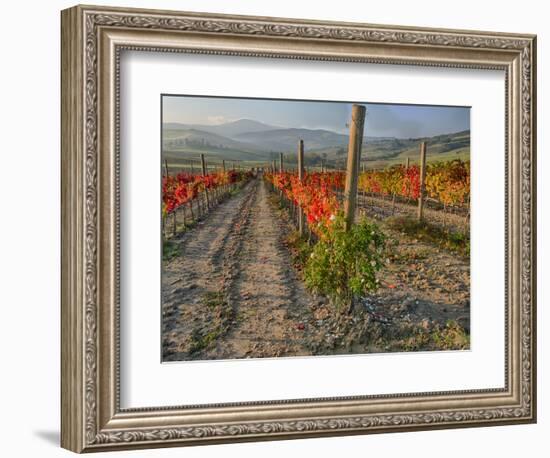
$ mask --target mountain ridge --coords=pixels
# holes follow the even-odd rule
[[[308,128],[284,127],[271,125],[246,118],[219,124],[199,124],[175,122],[167,122],[162,125],[163,129],[176,130],[184,130],[195,129],[230,137],[233,136],[245,136],[251,134],[262,132],[271,132],[276,130],[283,131],[296,131],[301,130],[310,132],[327,133],[338,136],[348,138],[348,134],[342,134],[328,129],[320,128]],[[457,135],[469,132],[469,129],[459,131],[437,134],[429,136],[411,137],[381,136],[371,136],[367,135],[363,138],[372,141],[383,141],[392,139],[403,140],[419,140],[450,135]],[[222,130],[230,130],[235,129],[236,133],[227,134],[219,133]],[[257,126],[250,131],[248,127],[244,128],[240,126],[254,125]]]
[[[208,125],[209,124],[192,124],[173,122],[163,123],[163,129],[166,128],[173,130],[186,130],[191,128],[221,135],[231,138],[231,137],[240,133],[249,132],[267,131],[280,128],[276,126],[272,126],[261,122],[245,118],[224,123]]]
[[[214,155],[218,158],[225,158],[232,160],[262,161],[271,160],[281,152],[290,157],[294,156],[299,139],[303,139],[305,151],[311,160],[314,156],[330,161],[342,162],[349,139],[348,135],[335,132],[327,129],[289,128],[282,128],[247,119],[243,119],[228,123],[213,125],[174,123],[163,123],[163,150],[178,155],[202,152]],[[458,132],[440,134],[427,137],[407,138],[366,136],[363,140],[364,161],[393,161],[403,157],[413,156],[421,141],[428,141],[428,156],[443,154],[449,156],[453,151],[462,156],[469,155],[470,141],[470,130],[463,130]],[[221,132],[227,132],[224,136]]]

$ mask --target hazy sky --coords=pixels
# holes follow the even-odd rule
[[[346,134],[351,111],[351,103],[339,102],[323,102],[228,98],[212,97],[176,96],[163,96],[163,121],[198,124],[220,124],[241,119],[250,119],[281,127],[324,129]],[[465,107],[452,107],[361,103],[367,107],[367,117],[365,125],[365,136],[385,136],[403,138],[431,136],[470,129],[470,109]]]

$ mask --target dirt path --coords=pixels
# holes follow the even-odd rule
[[[290,356],[311,354],[306,345],[307,335],[306,329],[300,329],[309,316],[309,311],[313,300],[302,284],[296,277],[283,239],[285,232],[281,225],[280,219],[274,212],[268,201],[266,187],[261,183],[251,208],[250,217],[244,236],[244,242],[238,259],[239,273],[229,293],[230,302],[236,306],[236,322],[224,338],[208,356],[226,358]]]
[[[209,330],[209,322],[220,311],[208,305],[214,303],[223,290],[225,280],[224,265],[228,261],[226,253],[229,247],[235,245],[237,222],[253,197],[256,184],[250,183],[234,197],[222,203],[194,227],[175,240],[177,254],[170,260],[163,260],[162,284],[163,303],[163,360],[179,360],[185,357],[186,351],[194,351],[193,342],[189,342],[193,335],[197,338],[202,333],[207,337]]]
[[[268,201],[265,186],[260,180],[256,180],[235,197],[219,206],[207,220],[186,234],[180,241],[181,255],[166,263],[163,278],[164,304],[163,318],[164,332],[163,352],[165,360],[216,359],[302,355],[312,354],[306,345],[308,331],[303,323],[308,321],[313,300],[295,274],[283,239],[286,232],[279,217],[274,212]]]

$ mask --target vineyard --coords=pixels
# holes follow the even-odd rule
[[[423,240],[419,234],[408,235],[389,223],[393,216],[377,220],[360,211],[350,236],[344,230],[342,197],[345,184],[345,172],[305,172],[301,181],[295,171],[267,171],[211,173],[206,176],[183,174],[166,177],[163,182],[163,215],[166,222],[183,211],[188,221],[165,241],[175,248],[167,250],[163,279],[165,285],[164,355],[167,360],[234,357],[342,353],[359,345],[367,351],[385,351],[445,348],[460,348],[467,345],[467,313],[469,273],[468,262],[429,239]],[[412,208],[420,188],[418,167],[413,165],[359,173],[358,195],[367,194],[382,199],[396,195],[411,202],[405,205]],[[466,207],[469,197],[468,162],[430,163],[426,177],[427,196],[447,206]],[[282,305],[290,296],[304,308],[280,314]],[[297,236],[299,213],[304,216],[305,236]],[[199,225],[189,224],[192,208]],[[181,301],[195,305],[181,311]],[[440,190],[442,186],[452,189],[452,193]],[[258,303],[263,309],[258,315]]]
[[[345,172],[318,172],[306,173],[300,181],[297,172],[288,172],[268,172],[264,175],[265,179],[287,199],[295,208],[299,208],[304,212],[310,230],[318,236],[342,208],[341,204],[345,181]],[[442,206],[445,213],[449,207],[468,211],[470,196],[470,163],[460,160],[428,164],[425,179],[426,196]],[[418,165],[405,166],[399,165],[380,170],[365,171],[358,175],[358,192],[360,196],[399,197],[416,204],[420,196],[420,169]],[[359,204],[367,199],[359,199]]]
[[[460,160],[444,162],[435,162],[427,165],[425,186],[428,197],[446,206],[463,207],[469,205],[470,193],[470,163]],[[420,167],[416,165],[408,166],[400,165],[382,170],[372,171],[361,173],[359,179],[359,189],[364,192],[389,196],[397,196],[416,201],[420,196]]]
[[[300,180],[296,172],[266,172],[263,177],[269,182],[297,207],[301,208],[312,231],[318,235],[322,232],[322,228],[330,226],[331,218],[335,217],[340,208],[341,193],[344,189],[345,172],[316,172],[308,173]],[[179,209],[186,206],[192,207],[192,202],[197,202],[197,206],[201,208],[201,202],[206,200],[209,193],[217,199],[220,194],[226,192],[233,186],[251,178],[252,172],[231,170],[215,172],[205,175],[185,173],[163,177],[162,190],[163,203],[162,207],[163,219],[173,214]],[[470,194],[470,163],[455,159],[455,161],[428,164],[425,182],[428,197],[445,206],[463,208],[469,204]],[[414,201],[418,200],[420,193],[420,171],[417,165],[406,167],[401,165],[381,170],[368,171],[359,174],[359,192],[382,196],[397,196]]]
[[[201,154],[202,173],[170,173],[167,166],[162,186],[163,254],[162,286],[163,308],[163,360],[167,361],[429,350],[457,350],[469,348],[469,238],[470,162],[463,159],[426,162],[426,145],[420,144],[420,163],[396,165],[360,172],[358,149],[349,148],[347,170],[306,170],[303,165],[304,145],[299,141],[297,167],[285,169],[284,160],[242,170],[208,169]]]
[[[249,170],[245,172],[233,170],[223,171],[224,170],[206,174],[194,174],[181,172],[176,175],[164,175],[162,183],[162,209],[163,233],[167,236],[169,231],[165,229],[170,218],[172,222],[172,228],[171,235],[175,235],[178,230],[178,215],[181,214],[183,219],[183,228],[191,224],[206,214],[209,209],[218,204],[232,192],[236,189],[236,186],[241,185],[251,178],[252,174]]]

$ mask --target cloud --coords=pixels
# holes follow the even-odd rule
[[[221,115],[213,115],[211,116],[207,116],[206,119],[207,123],[212,124],[222,124],[233,121],[236,119]]]

